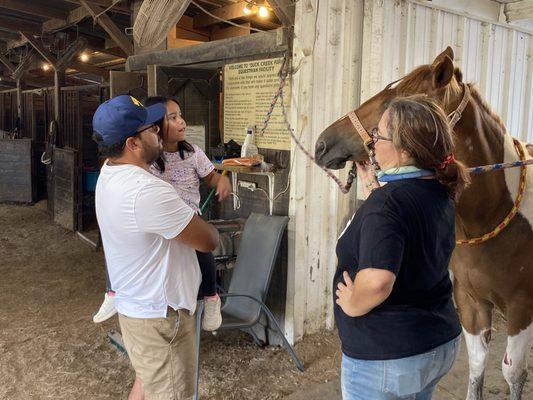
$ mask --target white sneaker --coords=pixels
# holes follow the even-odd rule
[[[105,293],[105,297],[103,302],[98,312],[93,317],[93,323],[100,323],[110,318],[117,313],[114,303],[114,296],[109,296],[108,293]]]
[[[221,299],[217,294],[216,298],[205,298],[204,303],[204,312],[202,320],[202,326],[203,330],[208,331],[213,331],[217,330],[220,326],[222,322],[221,309]]]

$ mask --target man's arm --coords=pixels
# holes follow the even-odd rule
[[[217,246],[219,242],[219,235],[217,230],[212,225],[207,223],[195,214],[186,227],[174,239],[201,252],[206,252],[213,251]]]

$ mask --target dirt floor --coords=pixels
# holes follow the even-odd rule
[[[104,280],[102,255],[71,233],[53,224],[45,212],[47,205],[43,202],[33,206],[0,205],[0,399],[13,400],[52,399],[125,399],[133,380],[133,372],[126,357],[109,344],[106,335],[109,330],[118,328],[117,318],[98,326],[90,320],[103,299]],[[282,399],[297,400],[340,399],[338,381],[340,358],[338,339],[335,332],[325,332],[307,337],[295,347],[306,367],[306,373],[298,372],[285,351],[279,348],[257,348],[245,335],[238,332],[226,332],[216,335],[204,334],[202,339],[201,368],[201,398],[208,400],[244,399],[253,400]],[[504,347],[504,331],[501,320],[497,325],[486,383],[486,400],[503,399],[507,397],[507,388],[501,374],[499,363]],[[433,399],[448,400],[465,398],[468,370],[464,347],[461,358],[439,387]],[[528,382],[524,399],[533,398],[532,385]]]

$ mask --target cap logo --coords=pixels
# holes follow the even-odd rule
[[[139,107],[143,107],[142,103],[134,97],[132,96],[130,96],[131,99],[133,103],[134,104]]]

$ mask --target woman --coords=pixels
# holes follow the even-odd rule
[[[366,200],[339,238],[337,246],[338,266],[334,279],[335,299],[335,315],[343,350],[341,380],[344,400],[363,399],[430,399],[437,383],[451,368],[458,354],[461,328],[452,300],[452,287],[448,271],[449,261],[455,245],[455,216],[454,201],[468,183],[468,175],[463,165],[454,159],[452,134],[445,114],[436,102],[421,95],[393,100],[372,133],[375,145],[376,160],[380,168],[378,175],[369,164],[358,164],[358,175]],[[381,187],[378,180],[388,183]]]

